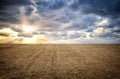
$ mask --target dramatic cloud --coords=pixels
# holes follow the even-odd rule
[[[6,36],[6,37],[10,35],[7,33],[2,32],[1,31],[0,36]]]
[[[113,16],[111,17],[116,17],[120,15],[120,1],[118,0],[110,0],[112,1],[104,0],[91,0],[93,1],[89,0],[74,0],[74,2],[71,6],[72,9],[78,9],[78,10],[82,8],[82,10],[86,13],[93,13],[105,16],[108,15]]]
[[[106,44],[113,43],[120,43],[120,0],[110,0],[112,1],[104,0],[0,0],[0,44],[2,41],[6,43],[56,43],[108,43]],[[8,41],[6,40],[9,39]]]

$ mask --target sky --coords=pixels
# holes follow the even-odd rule
[[[0,44],[50,44],[48,43],[57,44],[120,44],[120,0],[0,0]]]

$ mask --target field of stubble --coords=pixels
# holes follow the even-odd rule
[[[41,45],[0,45],[0,79],[120,79],[120,45],[61,45],[53,44],[55,45],[49,44],[50,45],[45,44]]]

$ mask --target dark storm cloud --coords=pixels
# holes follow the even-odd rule
[[[120,14],[120,0],[109,0],[111,1],[107,0],[37,0],[36,4],[38,5],[38,9],[41,13],[42,12],[50,10],[54,10],[59,9],[63,7],[68,7],[72,10],[75,11],[73,10],[78,10],[82,9],[84,11],[82,12],[89,13],[93,13],[101,15],[110,15],[116,17]]]
[[[120,33],[120,28],[116,29],[114,29],[113,32],[118,33]],[[120,26],[119,25],[119,27],[120,27]]]
[[[35,3],[38,5],[38,10],[41,12],[50,10],[54,10],[62,8],[64,5],[65,7],[65,1],[63,0],[39,0]]]
[[[81,6],[83,8],[83,12],[88,13],[93,13],[101,15],[105,15],[103,16],[108,15],[109,15],[113,17],[115,17],[120,16],[120,0],[109,0],[111,1],[107,0],[75,0],[75,1],[71,6],[71,8],[76,9],[80,10],[79,9]]]
[[[106,28],[110,28],[119,27],[120,23],[120,18],[116,18],[112,19],[110,17],[110,24],[104,27]]]
[[[82,9],[83,12],[89,14],[89,13],[93,13],[101,15],[109,15],[114,17],[118,17],[120,13],[120,1],[118,0],[110,0],[112,1],[104,0],[34,0],[36,1],[35,3],[38,10],[40,14],[42,14],[41,12],[46,12],[51,11],[49,12],[54,13],[52,12],[53,10],[60,11],[58,10],[66,7],[69,7],[72,11],[76,10],[79,11]],[[26,15],[30,15],[33,10],[33,8],[31,8],[30,4],[34,4],[30,2],[32,1],[31,0],[0,0],[0,21],[16,23],[16,22],[20,21],[19,16],[18,16],[20,12],[19,13],[18,7],[21,6],[28,6],[24,8],[26,8]],[[67,13],[67,14],[68,15],[57,18],[56,18],[53,20],[64,22],[69,22],[69,20],[74,19],[75,16],[71,13]],[[46,13],[42,13],[44,14]],[[55,17],[54,15],[53,17]]]
[[[0,0],[0,7],[8,6],[19,5],[27,5],[31,3],[30,0]]]
[[[11,23],[15,23],[19,22],[19,16],[18,15],[20,14],[19,7],[22,6],[26,6],[30,4],[31,4],[30,0],[0,0],[0,22],[4,22],[8,23],[6,22]],[[29,10],[28,9],[28,11],[29,11]]]
[[[32,13],[33,9],[31,6],[26,6],[25,8],[26,10],[25,15],[30,15]]]

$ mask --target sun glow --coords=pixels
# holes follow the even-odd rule
[[[24,32],[32,32],[36,30],[37,29],[31,26],[26,26],[22,25],[24,26],[22,27]]]
[[[23,40],[23,44],[38,44],[42,43],[42,39],[45,39],[45,37],[43,36],[38,35],[40,36],[36,35],[34,35],[34,36],[30,38],[24,37]]]
[[[0,29],[0,33],[5,33],[10,35],[8,36],[13,36],[17,37],[17,32],[14,31],[9,28],[5,28],[1,30]]]
[[[12,28],[14,29],[9,28],[5,28],[0,30],[0,35],[1,33],[0,40],[0,44],[4,43],[19,44],[40,44],[44,42],[47,38],[46,39],[45,35],[38,34],[34,34],[35,31],[37,31],[37,28],[35,26],[23,25],[15,25],[17,26]],[[20,33],[19,31],[20,29]]]

